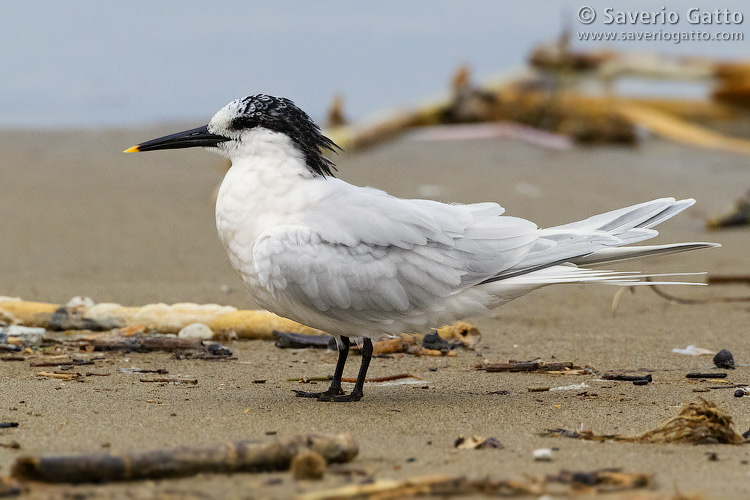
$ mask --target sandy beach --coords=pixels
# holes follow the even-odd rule
[[[311,388],[287,379],[330,375],[337,356],[332,351],[276,349],[270,341],[238,341],[228,344],[238,359],[220,363],[176,359],[170,354],[110,354],[94,368],[110,376],[88,378],[82,383],[37,378],[29,362],[0,362],[0,420],[20,423],[16,429],[0,429],[0,444],[17,441],[21,450],[0,447],[0,475],[6,475],[18,455],[133,451],[233,441],[299,433],[350,431],[361,445],[355,462],[331,469],[321,482],[295,482],[288,473],[207,475],[182,479],[79,486],[32,486],[28,497],[48,498],[208,498],[287,498],[297,493],[335,487],[354,481],[443,474],[502,479],[608,468],[652,474],[656,493],[699,493],[711,500],[746,496],[750,470],[750,446],[595,442],[538,436],[548,428],[589,429],[597,433],[633,435],[652,429],[701,396],[716,402],[733,417],[738,433],[750,429],[750,397],[734,398],[732,390],[693,391],[713,384],[686,380],[686,372],[711,370],[711,358],[673,354],[671,349],[692,344],[714,351],[730,349],[740,365],[750,363],[749,303],[673,304],[643,287],[622,297],[615,314],[610,310],[616,287],[573,285],[542,289],[500,308],[496,317],[472,320],[482,333],[481,347],[449,359],[402,356],[373,359],[371,378],[409,372],[423,379],[419,384],[366,385],[364,400],[355,404],[325,404],[293,397],[292,390]],[[140,130],[68,131],[0,131],[0,295],[60,304],[77,295],[129,305],[163,302],[217,303],[248,309],[256,308],[229,265],[214,228],[213,193],[222,178],[222,162],[209,153],[194,151],[125,155],[119,152],[133,144],[196,124],[179,124]],[[697,205],[659,227],[658,243],[713,240],[724,247],[619,265],[622,270],[748,274],[748,229],[706,233],[704,218],[722,211],[750,187],[747,157],[647,139],[636,147],[581,147],[560,151],[511,140],[423,143],[406,138],[364,152],[338,156],[339,177],[354,184],[374,186],[401,197],[427,197],[454,202],[498,201],[510,215],[525,217],[545,228],[662,196],[696,197]],[[590,365],[598,372],[629,370],[652,374],[654,382],[646,386],[600,380],[596,375],[564,376],[475,372],[477,363],[535,359]],[[197,386],[144,384],[121,367],[157,368],[198,379]],[[678,296],[697,298],[748,295],[746,285],[670,288]],[[452,442],[461,434],[497,438],[505,447],[499,450],[455,450]],[[750,383],[750,366],[740,366],[727,377],[733,384]],[[529,393],[528,387],[557,387],[585,383],[586,389]],[[555,448],[551,462],[533,461],[534,449]],[[356,356],[344,376],[356,375]]]

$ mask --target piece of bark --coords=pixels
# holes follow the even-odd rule
[[[541,361],[519,361],[511,360],[507,363],[497,363],[477,365],[475,369],[490,372],[540,372],[544,373],[551,372],[556,372],[564,373],[567,371],[579,371],[585,369],[570,362],[556,362],[548,363]]]
[[[279,438],[266,442],[244,441],[224,443],[204,448],[183,447],[167,450],[158,450],[146,452],[134,452],[120,455],[102,454],[42,457],[26,456],[18,458],[12,466],[11,476],[21,479],[56,483],[61,482],[69,483],[102,482],[187,476],[203,473],[259,472],[287,470],[293,458],[301,452],[309,449],[323,456],[328,463],[341,463],[350,461],[358,454],[358,447],[353,437],[348,433],[338,434],[299,435],[286,438]]]
[[[546,493],[544,484],[540,483],[505,480],[498,481],[490,479],[471,480],[464,477],[454,476],[434,475],[408,478],[399,480],[383,479],[362,484],[354,484],[327,490],[305,493],[297,497],[298,500],[325,500],[407,498],[419,496],[429,496],[439,498],[445,498],[462,495],[508,497],[514,496],[523,497],[538,497]]]
[[[163,383],[184,384],[197,385],[199,380],[195,379],[173,378],[155,378],[153,379],[138,379],[144,383]]]
[[[109,351],[113,350],[138,352],[165,351],[169,352],[189,350],[204,350],[203,342],[199,339],[187,339],[175,337],[159,336],[136,336],[127,338],[113,337],[96,337],[79,341],[79,344],[84,348],[90,346],[96,351]]]
[[[329,335],[307,335],[294,333],[274,331],[273,333],[276,347],[284,349],[287,348],[292,348],[296,349],[301,348],[319,348],[324,349],[328,348],[330,343],[333,338]]]
[[[8,476],[0,476],[0,498],[13,497],[18,497],[27,492],[27,487],[21,484],[12,478]]]
[[[78,373],[57,373],[45,372],[37,372],[35,376],[41,377],[52,378],[67,381],[71,381],[75,380],[78,381],[82,381],[82,376]]]

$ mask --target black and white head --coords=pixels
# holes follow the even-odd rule
[[[331,140],[323,135],[318,125],[289,99],[262,94],[258,94],[232,101],[216,113],[207,125],[148,141],[129,148],[124,152],[135,152],[196,147],[204,147],[219,153],[231,160],[242,154],[247,154],[247,146],[261,135],[268,137],[276,137],[290,145],[295,153],[299,155],[313,176],[330,176],[335,168],[334,162],[324,156],[324,151],[335,151],[340,148]]]

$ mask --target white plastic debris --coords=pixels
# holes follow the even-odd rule
[[[445,193],[445,190],[443,186],[436,184],[421,184],[417,186],[417,194],[422,197],[432,198],[439,197]]]
[[[547,462],[552,461],[552,448],[540,448],[533,451],[533,457],[535,461],[543,461]]]
[[[82,307],[81,306],[88,308],[93,307],[95,304],[94,300],[89,297],[83,296],[73,296],[65,305],[66,308]]]
[[[589,385],[584,382],[583,382],[579,384],[575,384],[564,386],[553,387],[548,390],[552,391],[556,391],[577,390],[581,390],[590,387]]]
[[[684,349],[676,348],[672,349],[673,354],[674,353],[686,355],[700,356],[701,355],[710,355],[715,354],[714,352],[709,350],[698,347],[694,345],[689,345]]]
[[[178,336],[179,338],[192,339],[209,340],[213,338],[213,331],[206,325],[202,323],[193,323],[186,326],[179,331]]]
[[[525,182],[520,182],[515,185],[515,191],[520,195],[529,198],[536,199],[542,197],[542,190],[538,187],[532,184]]]
[[[30,337],[44,335],[46,330],[44,328],[34,327],[28,327],[16,325],[8,325],[10,326],[0,327],[0,331],[1,331],[9,336],[22,337]]]
[[[44,328],[20,326],[18,325],[10,325],[6,326],[0,326],[0,336],[5,337],[22,337],[26,342],[37,343],[41,342],[46,331]]]
[[[82,295],[77,295],[72,298],[67,302],[65,303],[65,307],[94,307],[97,303],[90,297],[85,297]]]

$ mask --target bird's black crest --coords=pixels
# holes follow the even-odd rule
[[[335,164],[323,155],[325,150],[336,152],[342,149],[330,139],[323,135],[318,125],[289,99],[260,94],[246,97],[239,101],[238,116],[230,123],[230,128],[234,130],[248,129],[260,126],[278,132],[287,134],[304,155],[307,166],[314,175],[333,176],[332,170],[336,170]]]

